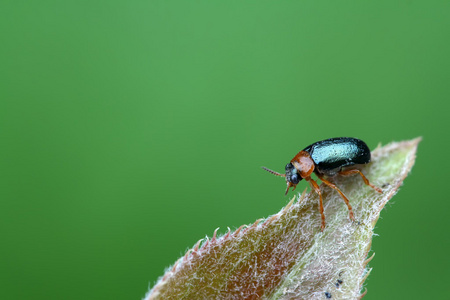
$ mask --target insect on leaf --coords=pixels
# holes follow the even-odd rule
[[[382,209],[398,190],[414,163],[417,146],[421,139],[388,144],[373,151],[371,163],[362,167],[364,173],[373,184],[383,189],[382,195],[365,185],[359,176],[333,178],[333,182],[345,193],[350,200],[355,216],[354,223],[349,219],[347,207],[337,193],[322,184],[326,221],[326,229],[321,233],[321,219],[318,209],[318,196],[314,191],[307,194],[305,192],[294,199],[278,213],[267,218],[260,220],[219,237],[214,233],[212,237],[199,242],[174,264],[147,294],[144,299],[148,300],[167,299],[327,299],[356,299],[362,297],[362,286],[370,271],[366,265],[373,257],[367,258],[371,245],[373,230]]]

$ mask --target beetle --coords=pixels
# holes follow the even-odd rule
[[[285,167],[285,174],[278,173],[265,167],[263,169],[277,176],[281,176],[286,178],[287,188],[285,194],[286,195],[292,186],[294,191],[298,183],[303,179],[309,182],[311,186],[319,196],[319,208],[322,221],[321,230],[323,231],[325,227],[325,219],[322,196],[320,188],[316,181],[311,178],[312,173],[315,173],[318,178],[325,184],[338,192],[348,207],[350,220],[354,220],[354,216],[353,211],[348,199],[337,186],[325,178],[333,177],[337,175],[347,176],[357,174],[361,176],[365,184],[369,186],[379,193],[384,192],[370,182],[358,168],[359,165],[368,164],[371,160],[371,153],[366,143],[359,139],[347,137],[341,137],[337,138],[332,138],[316,142],[308,146],[299,152]]]

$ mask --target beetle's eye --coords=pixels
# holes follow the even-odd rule
[[[300,179],[297,173],[293,174],[292,173],[291,179],[290,177],[292,183],[294,184],[298,184],[300,180]]]

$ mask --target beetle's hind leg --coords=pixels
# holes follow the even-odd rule
[[[347,176],[357,174],[359,174],[362,178],[365,184],[369,186],[379,193],[383,193],[383,191],[379,188],[370,183],[369,181],[360,170],[356,169],[350,169],[352,170],[347,170],[339,172],[338,174],[340,175]]]
[[[353,211],[348,199],[338,187],[334,184],[323,178],[323,176],[316,174],[320,180],[331,188],[337,191],[343,199],[347,206],[349,211],[349,216],[351,220],[354,220],[354,216]]]

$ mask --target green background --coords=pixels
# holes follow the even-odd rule
[[[370,264],[374,269],[367,282],[368,294],[365,299],[435,299],[448,297],[449,203],[445,191],[448,174],[450,70],[450,1],[8,1],[0,3],[0,299],[140,299],[170,265],[194,243],[220,227],[219,234],[277,212],[289,199],[283,196],[285,183],[260,169],[262,165],[279,171],[300,149],[318,140],[339,136],[353,136],[365,140],[370,147],[423,135],[415,167],[396,197],[381,213],[372,247],[377,256]],[[307,186],[303,181],[299,191]]]

